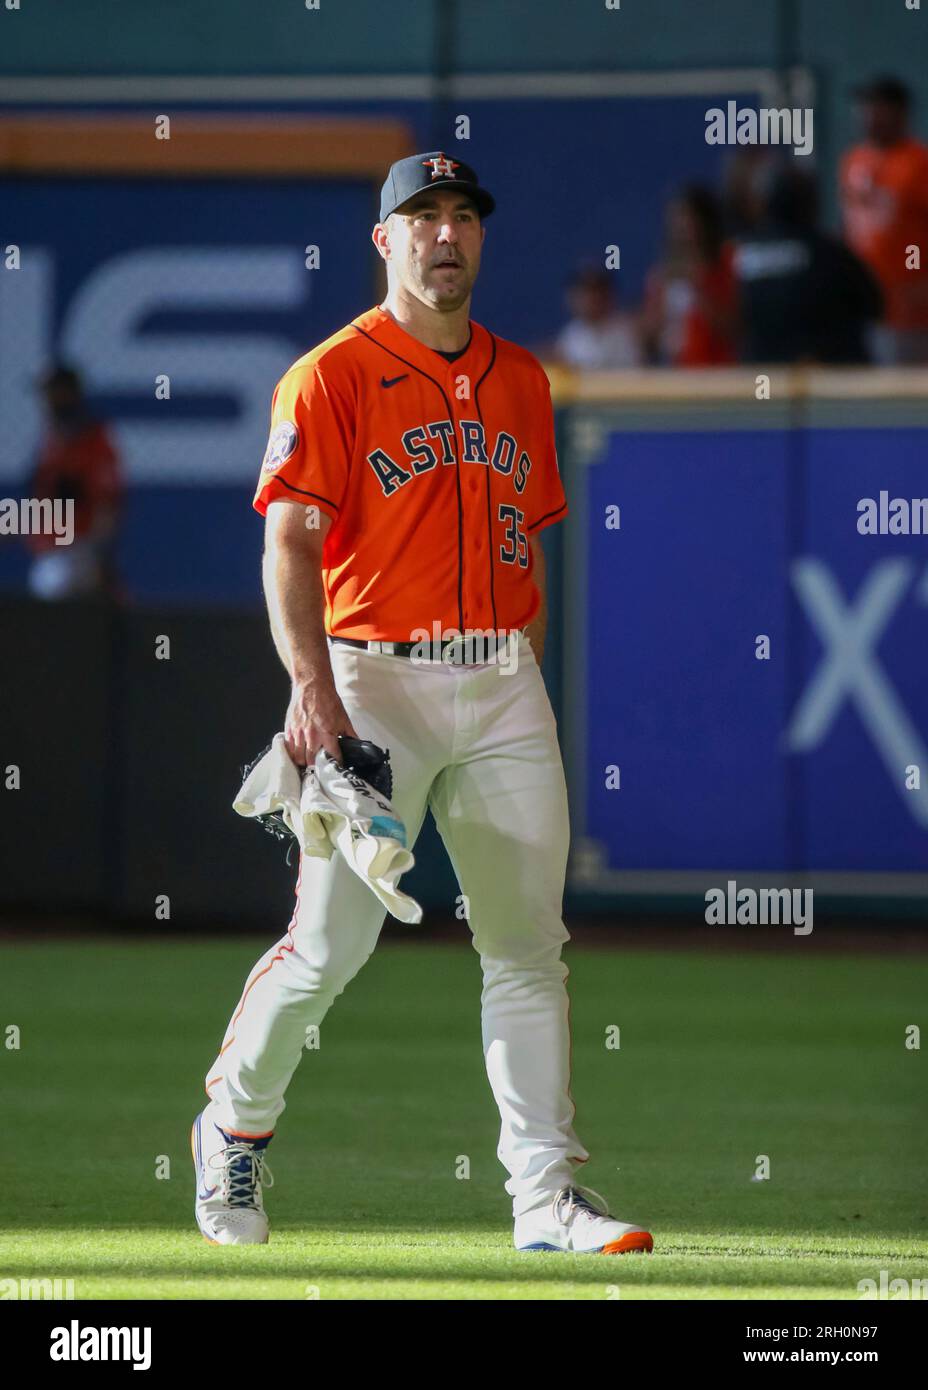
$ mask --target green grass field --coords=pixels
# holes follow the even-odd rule
[[[924,1022],[928,961],[919,957],[812,955],[797,941],[791,949],[740,954],[568,948],[577,1130],[592,1156],[577,1177],[606,1195],[618,1217],[645,1222],[655,1234],[655,1254],[611,1258],[514,1252],[504,1170],[496,1159],[497,1115],[483,1069],[479,1023],[480,964],[469,945],[389,944],[389,926],[382,946],[335,1006],[321,1029],[322,1050],[305,1054],[268,1157],[276,1182],[265,1198],[273,1233],[267,1247],[223,1248],[206,1245],[193,1223],[189,1129],[202,1100],[202,1080],[261,941],[41,941],[0,947],[0,1027],[20,1026],[21,1047],[0,1051],[7,1159],[0,1198],[0,1278],[73,1279],[75,1298],[252,1299],[857,1299],[860,1278],[928,1278],[925,1062],[903,1045],[906,1025]],[[758,1154],[770,1155],[771,1180],[752,1181]],[[621,1049],[606,1050],[605,1031],[621,1026]],[[470,1180],[454,1177],[458,1155],[470,1156]],[[156,1176],[163,1155],[170,1159],[168,1179]]]

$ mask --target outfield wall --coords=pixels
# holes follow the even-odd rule
[[[860,499],[918,498],[928,492],[924,462],[928,431],[928,372],[770,372],[770,399],[757,399],[757,374],[736,371],[576,378],[553,374],[561,467],[571,510],[567,522],[544,533],[549,572],[550,628],[544,671],[558,720],[570,788],[573,842],[567,906],[609,914],[679,907],[700,919],[704,892],[733,878],[742,886],[813,886],[821,899],[858,914],[903,913],[924,920],[928,889],[928,534],[860,534]],[[212,577],[219,588],[223,553],[243,545],[249,558],[248,601],[145,603],[119,610],[80,604],[42,607],[8,592],[0,603],[3,648],[1,764],[21,767],[22,789],[0,796],[0,904],[152,918],[156,895],[168,893],[180,924],[223,919],[284,924],[290,913],[293,875],[276,844],[230,811],[240,765],[263,747],[280,724],[288,687],[270,642],[258,588],[261,525],[243,485],[218,493],[209,526]],[[457,887],[430,820],[408,886],[429,910],[454,912]],[[160,507],[167,527],[176,505],[167,491],[132,503]],[[201,563],[202,516],[185,543]],[[154,660],[156,637],[171,636],[171,661]],[[173,564],[184,569],[185,545],[173,545]]]
[[[745,886],[801,882],[860,903],[880,897],[920,899],[928,887],[928,372],[778,370],[556,378],[555,388],[564,408],[562,454],[572,508],[565,529],[561,706],[573,819],[572,887],[612,901],[616,894],[695,894],[732,877]],[[867,533],[866,499],[873,499],[873,533]]]

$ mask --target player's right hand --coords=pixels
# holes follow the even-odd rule
[[[320,746],[339,762],[341,756],[337,735],[344,734],[359,738],[332,681],[294,682],[284,727],[285,741],[288,753],[295,765],[300,767],[312,765]]]

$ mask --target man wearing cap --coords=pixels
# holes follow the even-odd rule
[[[910,133],[911,94],[906,86],[893,77],[885,77],[871,82],[857,91],[866,139],[847,152],[841,164],[840,183],[845,235],[852,249],[871,267],[883,288],[885,309],[883,322],[875,328],[873,342],[875,360],[887,365],[928,362],[928,147]]]
[[[340,734],[369,739],[391,753],[393,802],[411,849],[429,808],[448,851],[483,976],[480,1019],[487,1076],[500,1114],[498,1157],[508,1172],[516,1249],[611,1253],[652,1249],[652,1236],[641,1226],[609,1216],[605,1200],[575,1183],[575,1169],[590,1157],[574,1132],[562,901],[569,837],[566,789],[555,720],[540,671],[545,626],[543,530],[568,512],[555,451],[550,390],[538,360],[469,318],[492,199],[469,166],[440,150],[397,161],[384,182],[373,243],[387,266],[387,298],[298,360],[278,384],[254,506],[265,518],[264,585],[274,642],[292,683],[284,729],[288,754],[297,766],[313,765],[320,750],[338,760]],[[219,1244],[260,1243],[269,1239],[261,1187],[269,1181],[264,1157],[307,1038],[376,947],[386,911],[339,853],[328,860],[301,856],[296,907],[288,931],[254,967],[205,1082],[209,1103],[193,1125],[197,1222],[206,1238]],[[447,1220],[459,1217],[455,1184],[448,1176]],[[398,1022],[410,1001],[397,1000]]]

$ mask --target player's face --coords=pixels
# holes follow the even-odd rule
[[[404,289],[431,307],[446,312],[458,309],[467,301],[477,276],[485,231],[473,202],[454,190],[417,195],[390,219],[389,258]]]

